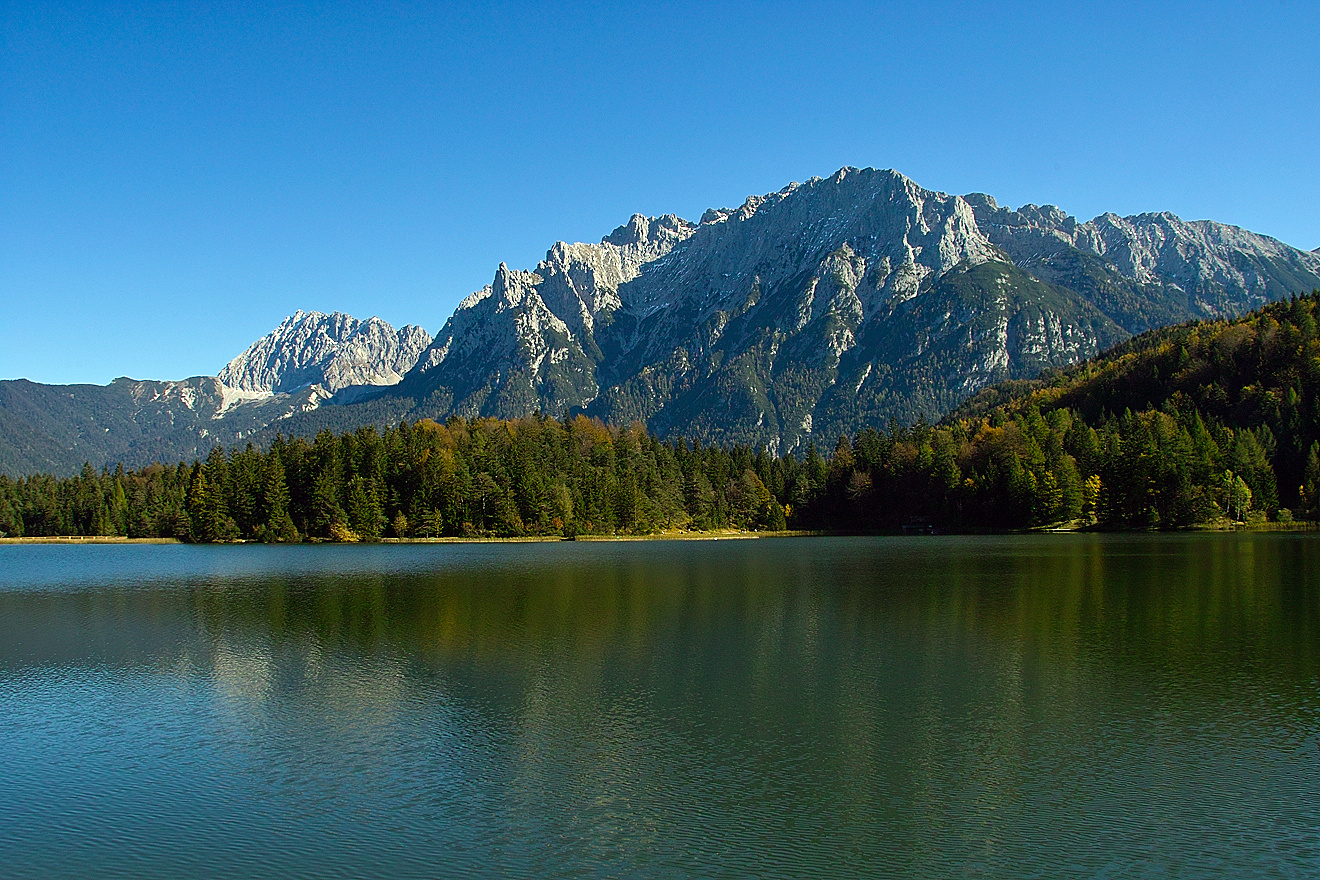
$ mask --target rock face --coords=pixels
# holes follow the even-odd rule
[[[1122,337],[1122,331],[1084,299],[1018,272],[977,226],[973,209],[963,198],[926,191],[895,171],[844,169],[831,177],[792,185],[773,195],[751,198],[737,210],[708,211],[697,233],[620,290],[622,305],[600,346],[605,355],[600,369],[602,392],[583,406],[612,422],[644,421],[661,433],[695,436],[709,442],[742,441],[784,451],[802,447],[818,435],[833,441],[863,425],[937,417],[983,384],[1087,356]]]
[[[219,374],[218,379],[230,389],[251,394],[288,393],[317,385],[330,395],[350,386],[379,386],[396,384],[416,363],[419,356],[432,342],[430,335],[420,327],[408,325],[396,331],[391,325],[376,317],[363,321],[341,313],[326,314],[299,310],[229,363]]]
[[[1083,224],[1054,206],[1027,205],[1015,211],[999,207],[989,195],[973,194],[966,197],[975,210],[979,227],[1022,268],[1046,280],[1067,285],[1087,294],[1131,332],[1194,318],[1230,317],[1259,307],[1268,301],[1313,289],[1320,266],[1313,254],[1237,227],[1206,221],[1184,221],[1166,211],[1122,218],[1108,212]]]
[[[418,401],[415,414],[507,417],[578,409],[614,422],[642,421],[661,434],[755,443],[790,451],[817,437],[829,443],[863,425],[936,418],[985,385],[1076,362],[1138,331],[1193,318],[1239,314],[1272,299],[1320,286],[1320,260],[1310,254],[1240,229],[1206,221],[1185,222],[1168,213],[1122,218],[1107,214],[1082,224],[1052,206],[1004,210],[987,195],[950,196],[924,189],[897,172],[844,168],[834,175],[749,199],[737,209],[709,209],[696,227],[674,217],[635,218],[597,244],[555,245],[532,273],[500,267],[492,284],[465,300],[394,394]]]
[[[594,342],[600,319],[610,322],[621,307],[619,288],[636,279],[642,267],[651,265],[693,234],[697,227],[670,214],[656,219],[636,215],[597,244],[555,244],[534,272],[514,271],[501,264],[491,284],[463,300],[414,368],[410,388],[440,389],[452,412],[471,416],[494,412],[525,414],[536,409],[556,413],[592,400],[597,395],[596,367],[603,354]]]

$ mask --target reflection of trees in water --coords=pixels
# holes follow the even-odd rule
[[[711,567],[662,567],[640,560],[632,564],[539,569],[514,573],[474,570],[432,574],[302,579],[273,579],[254,590],[234,590],[225,586],[198,589],[193,593],[196,610],[211,629],[260,626],[273,638],[310,633],[330,645],[368,649],[387,644],[430,658],[514,656],[558,645],[588,652],[646,647],[658,629],[681,623],[684,628],[707,626],[713,616],[751,612],[776,603],[785,589],[757,564]]]
[[[932,642],[946,648],[993,641],[1067,660],[1119,660],[1187,669],[1303,671],[1316,661],[1320,632],[1320,543],[1308,535],[1077,536],[908,539],[802,539],[690,545],[615,545],[600,551],[537,558],[522,548],[519,566],[473,565],[428,573],[248,577],[228,582],[221,574],[193,585],[0,595],[0,626],[14,637],[2,640],[11,664],[19,647],[56,658],[84,654],[123,663],[178,653],[195,629],[208,640],[316,646],[321,651],[388,652],[416,662],[523,662],[554,654],[595,661],[640,662],[654,653],[681,655],[688,664],[746,658],[759,680],[773,683],[784,667],[815,669],[830,652],[866,653],[885,640]]]
[[[850,575],[839,595],[846,614],[886,622],[899,631],[967,637],[992,637],[1058,658],[1121,661],[1195,671],[1204,667],[1239,672],[1313,669],[1320,650],[1320,544],[1306,535],[1079,536],[988,540],[989,553],[914,554],[905,565],[880,557]]]
[[[492,550],[484,559],[519,561],[422,573],[215,579],[185,587],[0,596],[0,625],[28,640],[109,645],[122,636],[121,666],[186,667],[205,679],[249,760],[315,790],[324,778],[346,786],[339,762],[365,767],[353,782],[371,781],[374,766],[405,767],[418,777],[376,780],[383,798],[408,790],[412,809],[443,810],[463,797],[480,798],[510,839],[588,841],[603,851],[669,853],[676,873],[699,873],[710,842],[789,859],[788,842],[810,838],[851,866],[885,853],[908,853],[912,874],[947,875],[950,855],[994,839],[1011,848],[1045,790],[1089,792],[1123,766],[1153,767],[1152,754],[1193,767],[1198,743],[1211,761],[1236,723],[1268,724],[1272,737],[1314,736],[1314,671],[1320,652],[1320,543],[1304,536],[1169,536],[1165,535],[803,540],[539,550]]]
[[[243,588],[205,587],[192,591],[193,611],[212,638],[263,639],[296,654],[349,652],[405,664],[409,675],[439,674],[474,696],[490,688],[499,712],[554,719],[558,725],[604,724],[599,714],[620,700],[678,720],[702,713],[766,734],[787,717],[813,718],[832,740],[860,747],[860,732],[901,716],[919,742],[922,730],[944,730],[951,715],[974,715],[1005,732],[1021,731],[1023,706],[1046,702],[1064,714],[1109,701],[1129,681],[1166,677],[1232,702],[1239,691],[1273,687],[1287,700],[1311,699],[1293,685],[1310,678],[1320,653],[1320,549],[1306,536],[1234,535],[1230,536],[1099,536],[755,542],[739,548],[619,552],[600,560],[578,555],[571,564],[335,578],[273,579]]]

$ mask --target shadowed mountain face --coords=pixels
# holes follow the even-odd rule
[[[749,200],[737,209],[709,209],[697,225],[673,216],[635,217],[596,244],[556,244],[532,272],[500,266],[491,284],[465,299],[432,342],[423,330],[337,316],[295,315],[225,368],[214,391],[222,400],[184,443],[162,435],[156,417],[124,416],[126,430],[140,434],[136,445],[114,444],[38,405],[32,384],[0,390],[0,469],[74,471],[83,461],[143,463],[147,454],[170,459],[213,443],[408,419],[583,412],[617,423],[640,421],[661,435],[760,444],[780,452],[833,442],[865,425],[937,419],[982,387],[1077,362],[1137,332],[1190,319],[1236,315],[1290,294],[1320,288],[1320,256],[1235,227],[1155,213],[1123,218],[1108,214],[1083,223],[1048,205],[1008,210],[984,194],[953,196],[926,190],[895,171],[846,169]],[[45,413],[15,422],[14,411]]]
[[[215,444],[233,445],[303,408],[316,406],[318,392],[309,388],[296,393],[243,398],[214,377],[195,377],[181,381],[165,382],[119,378],[107,385],[45,385],[22,380],[0,381],[0,473],[16,476],[41,472],[61,475],[74,473],[85,462],[113,468],[119,461],[132,468],[156,461],[171,462],[205,456]]]

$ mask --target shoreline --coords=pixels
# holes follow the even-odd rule
[[[740,540],[773,537],[796,537],[819,536],[826,533],[800,530],[754,532],[734,530],[715,530],[702,532],[680,531],[668,531],[645,535],[579,535],[572,538],[556,535],[513,537],[472,537],[450,536],[431,538],[382,538],[379,543],[396,544],[439,543],[488,543],[587,542],[626,542],[676,540],[680,541],[699,540]]]
[[[689,541],[748,540],[768,538],[858,536],[862,533],[797,530],[754,532],[734,530],[717,530],[703,532],[669,531],[646,535],[582,535],[567,537],[558,535],[493,537],[448,536],[424,538],[385,538],[372,542],[339,542],[323,539],[306,540],[299,543],[314,545],[393,544],[446,544],[600,542]],[[1143,529],[1118,531],[1111,534],[1150,532],[1164,534],[1219,532],[1320,532],[1320,523],[1298,521],[1224,524],[1199,524],[1183,529],[1164,531]],[[131,538],[119,536],[27,536],[23,537],[0,537],[0,545],[49,544],[90,545],[128,544],[135,545],[184,545],[188,543],[175,538]],[[1073,528],[1053,526],[1002,532],[971,531],[920,533],[868,533],[874,536],[933,537],[956,535],[1010,534],[1060,534],[1103,533],[1096,529],[1087,527]],[[230,542],[219,542],[211,546],[253,544],[262,542],[241,540]]]
[[[820,536],[827,533],[797,530],[766,532],[751,532],[732,530],[719,530],[708,532],[665,532],[648,535],[580,535],[570,539],[557,535],[501,537],[475,537],[447,536],[427,538],[385,538],[372,542],[341,542],[319,539],[300,542],[311,545],[398,544],[447,544],[585,542],[622,542],[671,540],[688,541],[713,540],[742,540],[775,537],[801,537]],[[187,543],[175,538],[130,538],[119,536],[26,536],[0,538],[0,545],[43,544],[128,544],[183,545]],[[211,546],[246,544],[260,544],[254,541],[217,542]]]
[[[0,545],[7,544],[160,544],[183,544],[178,538],[131,538],[120,536],[32,536],[30,537],[0,537]]]

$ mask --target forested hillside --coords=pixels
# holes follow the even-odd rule
[[[335,435],[325,430],[312,441],[278,438],[268,450],[215,448],[205,461],[99,473],[88,465],[77,478],[0,478],[0,530],[9,535],[87,535],[172,536],[194,541],[374,540],[383,537],[648,533],[666,529],[782,529],[788,527],[850,531],[1012,529],[1061,524],[1105,528],[1176,528],[1211,522],[1320,517],[1320,297],[1320,292],[1271,305],[1240,320],[1200,322],[1149,332],[1087,362],[1035,382],[1008,383],[984,391],[943,423],[844,436],[826,458],[811,446],[801,458],[738,446],[720,448],[658,441],[639,425],[620,429],[583,417],[427,421]]]
[[[1148,332],[1084,363],[1039,381],[1008,383],[985,390],[936,428],[922,425],[889,435],[867,430],[836,448],[825,494],[800,511],[800,520],[817,526],[888,529],[920,517],[948,527],[1017,528],[1092,519],[1107,528],[1172,528],[1224,519],[1316,517],[1320,493],[1320,345],[1317,330],[1319,293],[1268,306],[1239,320],[1199,322]]]

